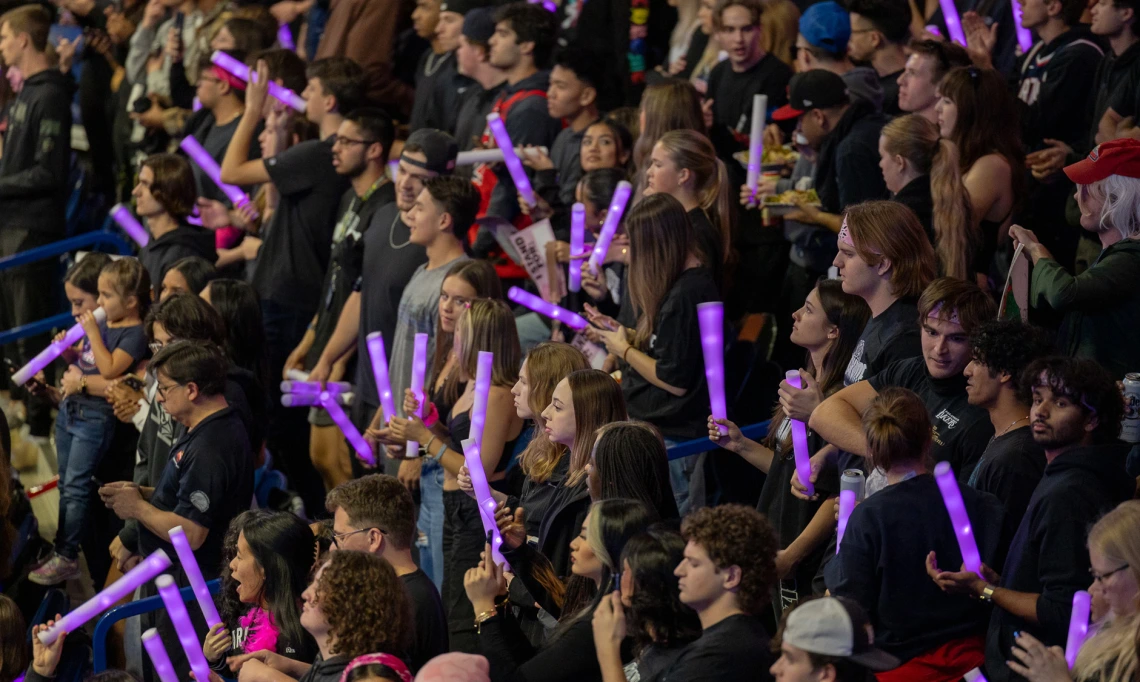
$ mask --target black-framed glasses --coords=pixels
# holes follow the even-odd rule
[[[167,392],[172,389],[179,387],[185,386],[185,384],[179,383],[166,386],[157,383],[157,393],[163,400],[167,400]]]
[[[387,535],[386,531],[378,527],[369,527],[338,534],[334,533],[332,537],[333,544],[339,548],[341,540],[357,534],[367,532],[374,529],[379,531],[383,535]]]
[[[375,140],[355,139],[337,135],[334,144],[340,144],[344,146],[360,144],[361,145],[368,145],[377,141]]]
[[[1112,576],[1131,567],[1127,563],[1115,569],[1102,574],[1099,574],[1090,568],[1089,572],[1095,582],[1100,582],[1102,583]]]

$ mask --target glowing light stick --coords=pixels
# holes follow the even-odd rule
[[[953,0],[939,0],[940,5],[950,38],[955,42],[964,47],[967,44],[964,32],[962,28],[957,8]]]
[[[1074,666],[1079,652],[1088,634],[1088,627],[1091,603],[1091,597],[1088,591],[1078,591],[1073,595],[1072,610],[1065,650],[1065,657],[1070,669]]]
[[[286,371],[286,379],[293,381],[308,381],[309,377],[309,373],[296,369],[290,369]]]
[[[623,181],[618,183],[610,203],[609,208],[593,250],[589,259],[590,272],[596,274],[600,266],[603,262],[619,225],[633,189],[629,182]]]
[[[585,206],[581,203],[575,203],[572,208],[571,219],[570,246],[570,255],[568,275],[568,288],[570,292],[579,292],[581,288],[581,258],[577,257],[582,251],[584,247],[585,219]]]
[[[716,419],[727,419],[727,404],[725,394],[724,359],[724,330],[723,326],[724,310],[722,301],[697,304],[697,309],[702,348],[712,416]],[[727,434],[728,430],[725,425],[717,425],[722,434]]]
[[[293,36],[287,24],[280,24],[277,36],[278,41],[281,47],[290,51],[295,50],[296,47],[293,38]]]
[[[427,334],[417,333],[414,338],[413,359],[410,389],[417,399],[419,405],[415,416],[422,418],[424,411],[425,394],[424,387],[429,339]],[[415,441],[407,441],[405,455],[407,457],[418,457],[419,443]]]
[[[143,644],[151,660],[160,682],[179,682],[168,654],[165,649],[157,629],[149,628],[141,637]]]
[[[493,376],[494,353],[489,351],[479,351],[478,353],[473,402],[471,413],[469,434],[481,450],[486,420],[487,405]]]
[[[838,554],[844,533],[851,514],[856,505],[855,492],[851,490],[842,490],[839,496],[839,514],[837,530],[836,549],[836,554]]]
[[[25,384],[66,350],[80,341],[87,334],[81,324],[77,323],[65,333],[63,338],[58,341],[54,341],[38,354],[23,367],[13,374],[11,379],[14,384],[21,386]],[[96,321],[101,324],[106,320],[106,313],[101,306],[95,310],[93,314]]]
[[[386,422],[393,416],[397,414],[394,399],[392,392],[384,341],[381,332],[374,332],[366,336],[367,346],[372,366],[374,379]]]
[[[149,581],[171,565],[168,555],[162,550],[156,550],[134,568],[86,602],[61,618],[51,627],[39,633],[39,640],[46,645],[51,645],[63,633],[76,631],[86,623],[133,593],[136,588]]]
[[[203,107],[200,100],[196,95],[192,101],[192,111],[195,112],[199,111]]]
[[[334,395],[338,395],[347,392],[351,390],[351,385],[346,382],[327,382],[323,388],[320,382],[306,381],[289,380],[280,382],[280,389],[283,393],[304,394],[318,394],[324,391]]]
[[[320,393],[284,393],[281,397],[281,404],[286,407],[303,407],[322,406]],[[335,395],[336,402],[341,405],[345,406],[350,404],[350,399],[354,395],[350,392]]]
[[[205,150],[197,140],[188,134],[182,140],[179,146],[223,192],[235,207],[244,207],[250,203],[250,198],[238,186],[222,183],[220,167],[207,150]]]
[[[320,405],[327,411],[329,416],[341,430],[348,441],[353,447],[361,461],[369,467],[376,467],[376,460],[371,448],[341,407],[338,401],[338,396],[326,391],[320,394]]]
[[[150,242],[150,234],[133,215],[130,209],[125,205],[120,203],[111,208],[110,214],[113,219],[127,235],[141,247],[145,247]]]
[[[981,561],[970,521],[955,477],[948,462],[940,462],[935,466],[934,475],[952,523],[966,570],[981,575]]]
[[[495,513],[496,503],[492,495],[480,453],[480,448],[473,437],[460,442],[478,506],[485,533],[490,532],[492,536],[492,556],[495,563],[504,566],[508,565],[500,550],[503,541],[495,520]]]
[[[806,489],[805,494],[810,497],[814,494],[814,485],[810,482],[811,466],[806,424],[801,420],[790,419],[793,442],[794,455],[798,477]],[[798,370],[791,370],[786,372],[786,381],[795,388],[802,388],[802,382]]]
[[[222,622],[189,542],[181,526],[174,526],[169,532],[169,537],[203,614],[207,624],[211,628]]]
[[[486,116],[489,128],[499,148],[503,154],[503,160],[520,196],[531,207],[536,206],[536,199],[528,177],[521,161],[516,153],[504,124],[498,113],[492,112]]]
[[[395,182],[397,175],[399,164],[399,159],[395,159],[388,162],[389,179]]]
[[[511,287],[508,291],[508,299],[535,312],[561,322],[574,329],[580,331],[589,326],[589,322],[581,316],[517,287]]]
[[[470,166],[502,162],[505,158],[501,149],[479,149],[469,151],[459,152],[456,159],[456,166]]]
[[[248,66],[224,52],[216,51],[211,56],[212,63],[228,71],[239,79],[250,82],[252,75]],[[271,80],[268,85],[268,93],[276,99],[300,112],[305,112],[305,100],[296,93],[289,89],[276,83]]]
[[[988,682],[978,667],[962,675],[965,681],[966,682]]]
[[[170,575],[165,574],[158,577],[155,581],[158,590],[188,661],[191,669],[198,680],[209,680],[210,666],[204,655],[188,612],[181,597],[179,589]]]
[[[1023,27],[1022,22],[1022,9],[1020,3],[1014,0],[1010,3],[1018,44],[1022,52],[1026,53],[1032,48],[1033,40],[1030,30]]]
[[[751,196],[755,197],[761,172],[763,151],[763,132],[767,114],[767,95],[758,94],[753,97],[749,153],[747,168],[747,183]]]

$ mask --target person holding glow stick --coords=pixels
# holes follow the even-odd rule
[[[816,499],[809,502],[792,495],[789,485],[795,469],[790,430],[790,418],[805,420],[810,414],[810,407],[839,390],[843,384],[843,374],[870,314],[867,304],[859,297],[845,293],[839,280],[821,280],[793,316],[791,342],[807,351],[805,364],[800,373],[806,388],[800,392],[781,385],[779,402],[774,409],[768,436],[762,443],[746,438],[732,421],[709,419],[709,438],[722,447],[739,455],[766,475],[757,506],[777,531],[783,551],[776,557],[780,586],[773,596],[775,610],[781,613],[794,604],[793,594],[802,599],[811,596],[813,580],[822,561],[834,526],[833,505],[828,503],[838,491],[837,480],[828,479],[820,482],[825,488]],[[826,444],[815,432],[809,432],[810,452],[818,452]],[[718,425],[728,426],[728,434],[721,434]]]
[[[875,468],[886,472],[888,486],[860,503],[851,514],[839,553],[824,568],[824,576],[830,595],[852,599],[866,610],[875,629],[876,645],[901,660],[903,665],[883,679],[887,682],[912,680],[935,661],[946,674],[936,679],[953,679],[984,663],[984,640],[978,634],[990,618],[987,605],[946,594],[930,581],[923,563],[931,549],[957,567],[961,561],[956,533],[931,470],[932,423],[923,400],[912,391],[895,387],[883,389],[864,413],[862,424]],[[998,565],[1008,540],[1001,502],[994,496],[962,486],[961,494],[983,562]]]
[[[846,6],[850,14],[851,35],[848,47],[849,57],[856,62],[869,63],[878,75],[884,96],[882,110],[888,116],[900,115],[898,79],[905,68],[907,58],[906,45],[910,38],[911,15],[908,4],[901,0],[859,0]]]

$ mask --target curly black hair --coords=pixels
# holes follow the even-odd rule
[[[1029,403],[1030,393],[1022,377],[1025,368],[1036,359],[1044,357],[1054,352],[1051,336],[1048,332],[1038,327],[1014,320],[992,320],[979,325],[969,337],[973,359],[986,367],[991,376],[1006,374],[1010,376],[1010,385],[1021,401]]]
[[[1095,414],[1098,424],[1091,435],[1096,443],[1110,443],[1118,438],[1124,411],[1123,397],[1114,378],[1098,362],[1089,359],[1054,356],[1036,360],[1027,367],[1021,382],[1031,390],[1040,387],[1049,388],[1054,394],[1066,396],[1079,406],[1087,414]]]

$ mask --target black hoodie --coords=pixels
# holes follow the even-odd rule
[[[1029,623],[999,608],[993,609],[986,645],[986,678],[992,682],[1023,679],[1011,671],[1005,663],[1010,658],[1014,631],[1026,631],[1050,646],[1065,646],[1074,592],[1088,589],[1090,564],[1086,544],[1087,531],[1103,514],[1134,495],[1135,480],[1127,475],[1124,465],[1129,446],[1115,443],[1110,445],[1075,447],[1063,453],[1047,465],[1042,479],[1031,497],[1027,511],[1011,543],[999,586],[1015,591],[1038,594],[1036,608],[1038,624]]]
[[[0,215],[4,216],[0,226],[0,255],[9,255],[62,238],[65,231],[65,210],[68,188],[72,118],[70,104],[75,83],[53,67],[34,75],[24,82],[23,88],[10,107],[8,114],[8,130],[4,137],[3,154],[0,158]]]
[[[156,300],[161,293],[163,279],[167,270],[177,261],[187,257],[198,256],[213,264],[217,258],[214,233],[204,228],[187,224],[180,224],[177,228],[150,242],[140,250],[139,259],[147,270],[153,286]]]

